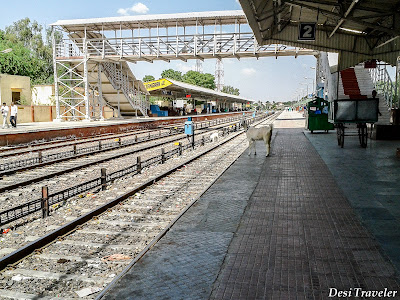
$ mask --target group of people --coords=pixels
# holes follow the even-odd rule
[[[10,126],[8,122],[8,117],[10,114],[10,122],[12,126],[12,127],[16,128],[17,120],[18,107],[16,106],[14,102],[11,103],[11,107],[8,107],[5,102],[4,102],[0,109],[1,110],[1,114],[3,118],[3,123],[2,128],[5,129],[5,127],[10,128]]]

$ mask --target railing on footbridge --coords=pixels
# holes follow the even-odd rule
[[[105,37],[90,39],[65,39],[56,45],[56,59],[69,59],[80,58],[84,56],[85,52],[89,58],[100,59],[113,58],[125,58],[130,61],[145,61],[162,60],[167,61],[179,59],[185,61],[189,59],[235,58],[249,57],[286,56],[309,55],[316,54],[316,51],[307,49],[282,45],[258,45],[253,33],[218,33],[214,34],[194,35],[159,36],[110,38]]]

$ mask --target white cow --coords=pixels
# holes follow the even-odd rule
[[[210,135],[210,140],[213,142],[218,141],[219,134],[217,133],[219,132],[215,132]]]
[[[246,132],[247,139],[249,143],[249,150],[248,155],[252,154],[251,153],[251,148],[253,145],[254,151],[255,156],[256,152],[255,141],[259,140],[263,140],[266,146],[266,156],[269,156],[270,150],[270,145],[273,127],[273,125],[272,124],[261,126],[263,127],[256,128],[252,126],[248,126],[244,121],[243,125]]]

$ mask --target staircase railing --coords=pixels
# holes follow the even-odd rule
[[[398,106],[398,98],[396,94],[396,88],[395,84],[390,77],[385,65],[377,64],[376,68],[372,68],[368,69],[375,88],[378,93],[383,96],[385,102],[388,108],[394,108]]]
[[[124,74],[117,66],[117,64],[113,63],[106,62],[102,63],[104,72],[111,84],[116,90],[120,89],[126,98],[134,109],[139,109],[143,116],[147,116],[147,111],[149,108],[149,104],[147,100],[143,94],[139,91],[134,88],[133,83],[130,82],[128,76]]]

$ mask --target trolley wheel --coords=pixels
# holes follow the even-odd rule
[[[313,134],[313,130],[311,130],[311,134]]]
[[[358,131],[359,139],[361,147],[366,148],[367,146],[367,128],[366,124],[358,124]]]
[[[337,127],[337,134],[338,144],[342,149],[344,145],[344,134],[345,130],[344,125],[345,124],[339,123]]]
[[[338,145],[340,145],[340,129],[338,124],[336,127],[337,139]]]

